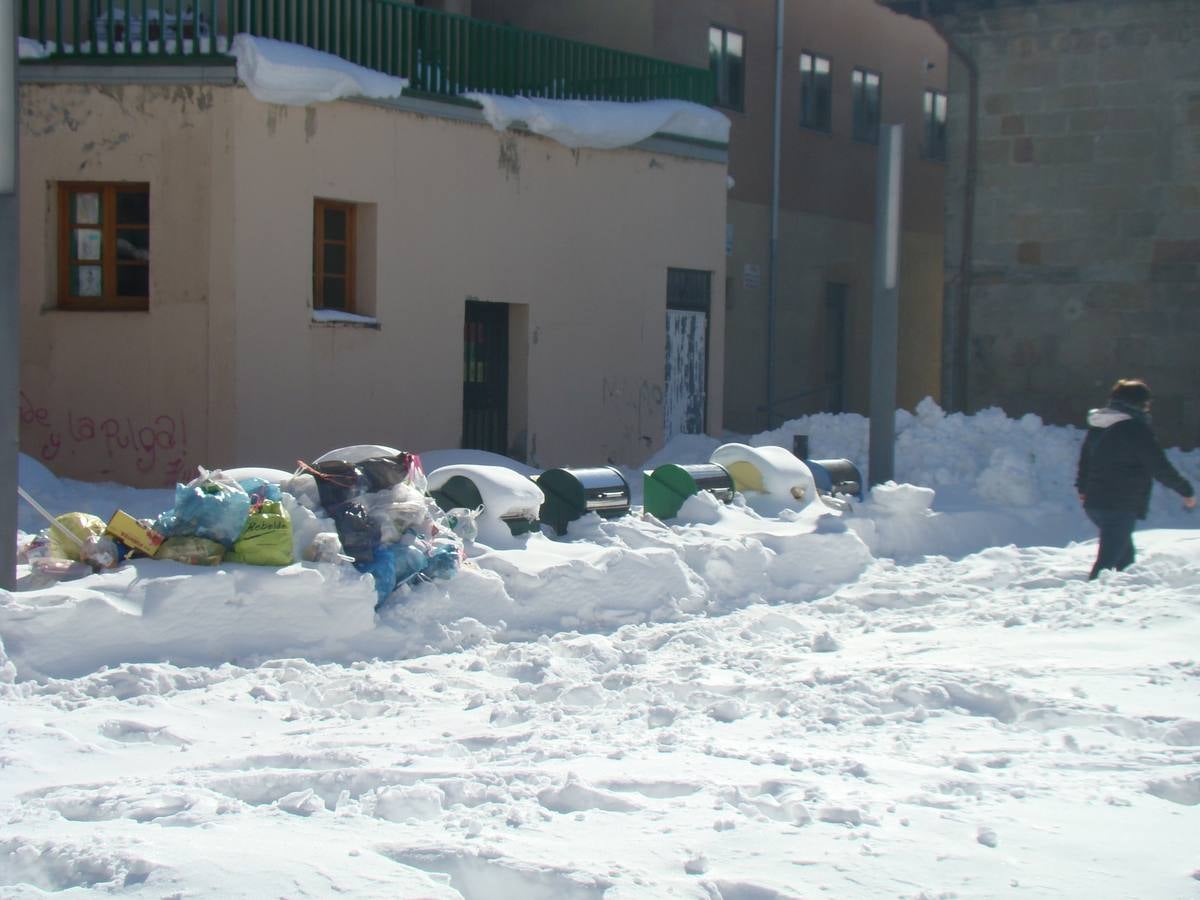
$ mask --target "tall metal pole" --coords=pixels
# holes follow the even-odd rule
[[[776,0],[776,21],[775,76],[773,103],[772,172],[771,185],[767,315],[766,330],[766,400],[767,430],[774,428],[775,380],[775,315],[778,286],[779,256],[778,248],[779,240],[780,159],[784,14],[784,0]]]
[[[19,267],[18,186],[17,9],[15,0],[0,0],[0,588],[11,590],[16,586],[17,477],[19,438],[19,380],[20,364],[18,271]]]
[[[881,127],[876,186],[876,219],[870,369],[869,484],[874,485],[893,480],[898,342],[898,309],[900,253],[903,128],[900,124]]]

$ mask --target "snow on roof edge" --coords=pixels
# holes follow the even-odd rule
[[[460,95],[481,105],[485,119],[497,130],[503,131],[519,123],[523,124],[532,132],[552,139],[572,148],[612,149],[634,145],[657,134],[666,134],[683,139],[723,145],[728,145],[730,121],[724,114],[699,104],[677,100],[655,100],[630,103],[613,101],[557,100],[467,92]]]
[[[255,98],[263,102],[285,105],[305,106],[315,102],[326,102],[353,96],[376,98],[399,97],[408,85],[408,80],[356,65],[331,54],[276,40],[239,33],[234,38],[230,53],[237,59],[237,75]]]
[[[612,149],[634,145],[655,136],[722,147],[728,146],[730,121],[724,114],[699,104],[678,100],[656,100],[635,102],[562,100],[507,96],[465,91],[453,99],[478,104],[487,122],[500,132],[520,123],[532,132],[554,140],[570,148]],[[395,99],[409,88],[410,81],[359,66],[328,53],[272,39],[241,33],[235,36],[229,52],[237,61],[237,75],[255,98],[263,102],[300,106],[346,98]]]

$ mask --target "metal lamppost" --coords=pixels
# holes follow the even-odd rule
[[[873,485],[893,480],[898,347],[898,306],[900,259],[902,161],[903,125],[889,125],[881,128],[876,188],[876,219],[870,367],[869,483]]]

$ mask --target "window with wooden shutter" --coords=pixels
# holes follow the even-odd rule
[[[58,305],[64,309],[93,310],[147,310],[149,305],[150,221],[149,185],[142,183],[61,182],[58,187],[59,208]]]

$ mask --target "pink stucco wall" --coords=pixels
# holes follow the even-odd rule
[[[238,86],[84,86],[40,84],[22,88],[22,368],[23,404],[22,449],[66,476],[144,484],[169,484],[191,466],[265,465],[286,468],[340,444],[379,443],[421,451],[458,446],[461,424],[463,315],[467,298],[514,304],[509,433],[538,465],[639,463],[661,444],[666,268],[705,269],[713,273],[708,422],[718,428],[722,418],[725,163],[645,150],[573,151],[546,139],[376,104],[343,101],[302,108],[262,104]],[[133,180],[151,182],[152,296],[149,313],[86,313],[55,310],[54,185],[58,179]],[[312,318],[312,217],[315,197],[361,203],[362,277],[378,327],[317,323]],[[77,425],[86,416],[97,434],[85,439]]]

